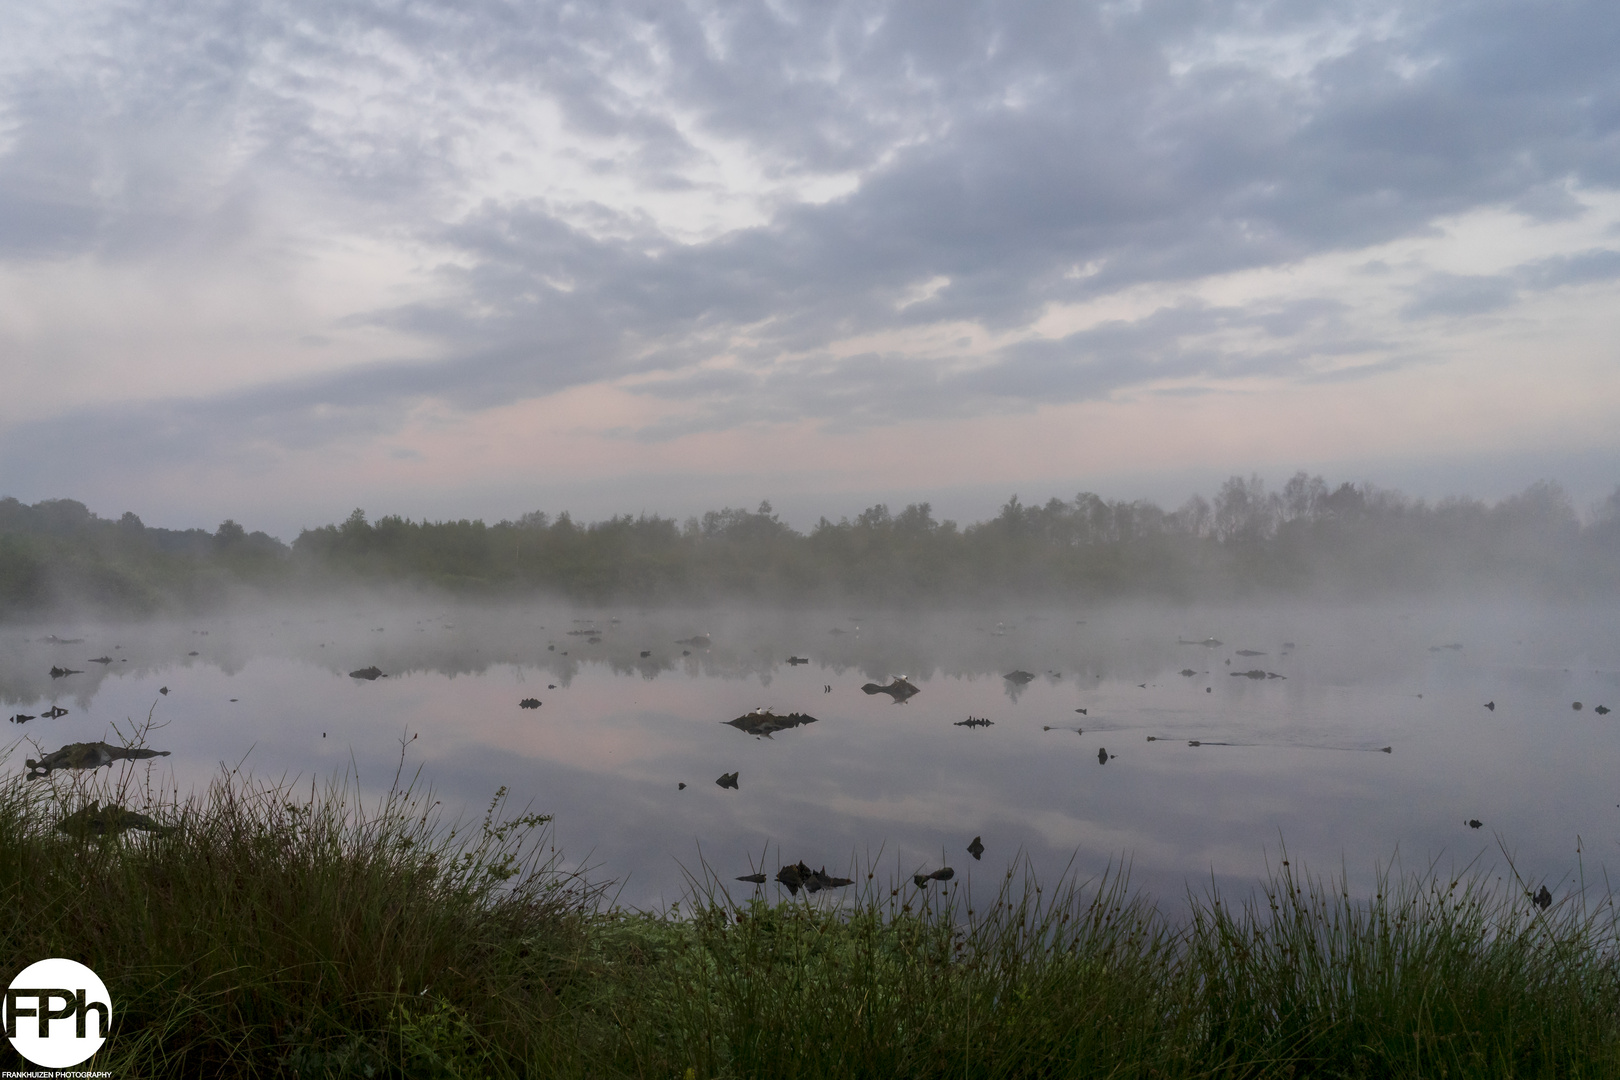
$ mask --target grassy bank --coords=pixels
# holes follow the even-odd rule
[[[1187,917],[1170,920],[1112,876],[1085,886],[1006,875],[999,897],[969,911],[963,889],[864,879],[833,897],[731,903],[713,882],[694,881],[691,898],[673,913],[607,911],[600,893],[553,861],[543,817],[507,816],[498,796],[483,822],[459,831],[437,819],[431,798],[401,783],[381,805],[362,806],[345,785],[297,789],[227,773],[204,794],[177,804],[141,787],[139,768],[111,774],[0,787],[0,898],[4,904],[4,977],[44,956],[74,957],[98,971],[114,996],[115,1032],[93,1065],[122,1076],[701,1077],[1087,1076],[1604,1077],[1620,1075],[1620,956],[1609,896],[1573,893],[1542,911],[1516,882],[1389,876],[1372,898],[1356,897],[1286,866],[1251,899],[1194,898]],[[63,831],[57,822],[90,799],[149,810],[154,831]]]

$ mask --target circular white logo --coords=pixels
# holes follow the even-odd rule
[[[111,1025],[111,998],[104,984],[89,967],[67,958],[51,958],[34,963],[16,975],[4,997],[5,1033],[18,1053],[34,1064],[45,1068],[60,1069],[76,1066],[87,1060],[104,1044]]]

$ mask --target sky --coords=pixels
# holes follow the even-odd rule
[[[981,520],[1015,491],[1027,502],[1086,491],[1174,504],[1250,471],[1279,484],[1297,469],[1434,496],[1502,497],[1544,477],[1562,482],[1583,508],[1620,485],[1620,11],[1611,0],[967,2],[368,2],[364,0],[0,1],[0,496],[79,499],[106,517],[133,509],[151,525],[211,527],[227,517],[286,538],[362,507],[374,516],[514,518],[530,510],[683,515],[768,499],[794,525],[928,499],[939,517]]]

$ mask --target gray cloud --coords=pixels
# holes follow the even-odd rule
[[[1510,204],[1546,218],[1569,214],[1568,188],[1620,183],[1620,12],[1606,0],[1546,4],[1481,0],[1428,10],[1381,2],[1092,5],[970,2],[510,5],[481,0],[450,6],[347,2],[186,5],[149,1],[103,12],[62,42],[44,36],[0,77],[12,128],[0,160],[0,258],[16,264],[81,255],[130,261],[188,244],[224,249],[271,221],[277,200],[293,199],[313,223],[446,250],[438,298],[351,314],[349,321],[403,330],[433,349],[435,363],[390,363],[193,402],[152,403],[98,429],[97,440],[162,459],[199,444],[236,453],[387,431],[408,403],[433,395],[473,409],[629,374],[651,377],[642,392],[693,403],[701,426],[811,416],[843,424],[882,422],[903,410],[946,416],[1106,395],[1163,378],[1319,377],[1309,358],[1372,347],[1329,300],[1259,312],[1172,307],[1146,318],[1007,349],[971,367],[878,353],[836,361],[827,352],[841,338],[966,319],[993,331],[1021,331],[1051,305],[1420,235],[1440,216]],[[762,223],[691,243],[606,200],[491,195],[469,212],[464,199],[489,163],[475,149],[488,131],[517,131],[513,103],[550,101],[569,132],[611,146],[589,167],[656,192],[690,190],[717,137],[741,145],[770,180],[852,175],[854,191],[818,205],[778,195]],[[1593,251],[1494,276],[1433,276],[1420,284],[1404,312],[1410,319],[1488,314],[1528,291],[1620,277],[1615,251]],[[1276,64],[1216,55],[1213,44],[1231,37],[1266,45]],[[1288,55],[1331,30],[1348,44],[1322,59]],[[36,428],[12,425],[7,453],[27,453]],[[741,364],[725,376],[689,370],[719,354]],[[930,299],[901,306],[917,285],[949,279]],[[1229,348],[1212,334],[1256,334],[1262,344]]]

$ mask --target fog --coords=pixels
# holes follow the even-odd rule
[[[754,510],[727,508],[686,519],[623,515],[590,524],[536,510],[514,520],[429,522],[356,510],[343,522],[304,530],[289,544],[228,519],[214,530],[149,528],[134,512],[104,519],[73,500],[0,501],[0,611],[8,618],[40,618],[46,613],[127,617],[223,611],[259,598],[370,596],[378,590],[420,590],[430,597],[501,601],[545,599],[669,608],[725,602],[812,609],[829,604],[919,609],[1140,600],[1188,604],[1296,600],[1361,602],[1371,598],[1517,596],[1544,602],[1620,597],[1620,490],[1595,506],[1579,509],[1558,485],[1545,481],[1493,504],[1462,497],[1431,503],[1365,484],[1331,483],[1301,472],[1275,490],[1258,477],[1231,477],[1209,500],[1199,495],[1171,512],[1145,500],[1110,502],[1088,492],[1027,506],[1014,494],[994,519],[968,524],[937,520],[926,502],[894,511],[882,504],[802,533],[785,524],[767,501]]]
[[[1027,856],[1045,878],[1129,863],[1134,882],[1173,905],[1190,885],[1246,889],[1285,843],[1291,858],[1369,886],[1379,861],[1495,865],[1568,887],[1582,859],[1589,876],[1612,859],[1620,731],[1598,705],[1620,706],[1620,616],[1611,605],[1420,598],[1325,604],[1310,601],[1038,603],[1016,601],[924,611],[841,604],[794,609],[736,604],[652,608],[520,601],[493,604],[384,590],[145,620],[32,619],[0,628],[0,700],[15,722],[7,769],[71,741],[117,740],[115,729],[152,717],[151,746],[172,752],[152,767],[159,786],[196,791],[226,766],[300,782],[353,772],[372,795],[391,783],[402,754],[453,815],[477,815],[498,788],[556,819],[557,843],[569,862],[621,883],[620,901],[652,907],[679,897],[687,874],[706,864],[727,882],[765,860],[904,874],[945,863],[991,884],[1014,859]],[[816,721],[758,739],[725,723],[754,709],[811,714]],[[902,705],[861,687],[904,675],[921,691]],[[987,851],[977,864],[964,849],[977,836]],[[736,771],[736,791],[714,782]],[[375,665],[382,678],[349,675]]]

